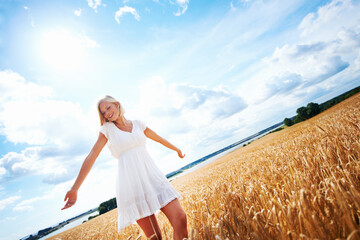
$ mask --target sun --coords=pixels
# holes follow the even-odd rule
[[[62,29],[60,30],[53,30],[44,34],[43,34],[41,47],[42,49],[42,55],[46,64],[60,70],[68,70],[73,69],[80,66],[84,59],[86,43],[86,39],[82,36],[76,36],[72,34],[66,30]]]

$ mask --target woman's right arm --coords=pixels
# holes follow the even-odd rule
[[[67,193],[64,200],[65,202],[67,199],[67,202],[63,208],[62,209],[62,210],[70,207],[74,205],[77,199],[77,192],[87,175],[91,169],[95,161],[103,148],[107,142],[107,138],[101,133],[99,133],[99,136],[91,151],[85,159],[80,170],[76,180],[72,187]]]

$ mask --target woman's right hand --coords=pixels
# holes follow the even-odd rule
[[[67,199],[67,202],[63,208],[60,210],[66,209],[72,206],[76,203],[77,199],[77,190],[74,190],[72,189],[68,191],[64,199],[65,202]]]

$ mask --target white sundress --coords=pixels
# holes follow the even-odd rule
[[[118,229],[119,231],[127,226],[136,222],[137,220],[153,214],[173,200],[177,198],[181,198],[180,194],[173,188],[168,180],[156,165],[146,149],[146,137],[144,133],[146,126],[142,121],[133,120],[133,127],[131,132],[122,131],[112,122],[105,122],[99,131],[108,139],[107,144],[112,155],[116,158],[118,162],[116,182],[116,198],[118,214]]]

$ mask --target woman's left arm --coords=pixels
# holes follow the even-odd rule
[[[182,158],[186,157],[184,156],[186,155],[182,153],[180,149],[175,146],[168,141],[157,134],[152,130],[147,127],[146,128],[144,131],[145,136],[157,142],[158,142],[168,148],[173,150],[177,152],[179,157]]]

